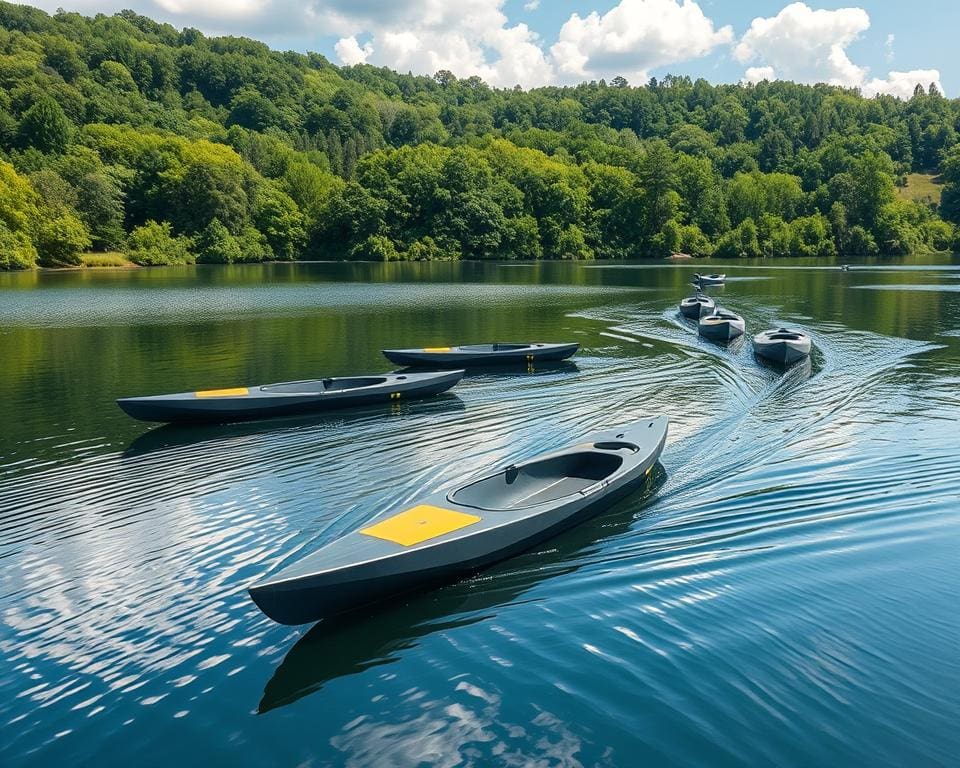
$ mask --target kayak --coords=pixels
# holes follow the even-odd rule
[[[681,314],[685,317],[692,319],[698,319],[702,315],[711,313],[716,307],[716,300],[699,293],[693,296],[689,297],[682,300],[679,305]]]
[[[458,383],[465,373],[462,369],[448,372],[396,373],[358,377],[339,377],[278,383],[259,386],[204,390],[157,396],[122,398],[117,400],[118,406],[130,416],[140,420],[158,422],[219,422],[270,417],[312,411],[423,397],[444,392]]]
[[[809,335],[802,332],[779,328],[781,329],[763,331],[753,337],[753,349],[755,354],[768,360],[780,364],[789,365],[810,355],[812,344]]]
[[[452,367],[494,365],[564,360],[573,355],[579,348],[579,343],[491,343],[444,347],[381,350],[387,359],[397,365],[418,366]]]
[[[650,474],[663,449],[668,429],[668,417],[658,416],[612,430],[595,433],[568,448],[508,466],[462,484],[448,492],[439,491],[398,512],[387,512],[249,588],[250,597],[267,616],[281,624],[302,624],[335,616],[415,590],[451,581],[519,553],[592,516],[640,486]]]
[[[713,285],[720,285],[725,283],[725,274],[720,274],[702,275],[695,272],[694,281],[706,286]]]
[[[710,314],[704,315],[699,318],[698,329],[700,335],[708,339],[718,341],[729,341],[745,333],[745,321],[741,316],[717,306]]]

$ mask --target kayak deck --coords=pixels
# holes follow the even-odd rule
[[[512,343],[499,342],[484,344],[472,344],[453,346],[381,350],[387,359],[397,365],[447,367],[476,366],[554,361],[564,360],[575,354],[579,347],[579,343]]]

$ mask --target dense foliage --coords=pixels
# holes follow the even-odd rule
[[[476,78],[459,80],[448,72],[422,78],[364,65],[338,69],[320,55],[275,52],[248,38],[208,38],[193,29],[178,30],[130,12],[91,18],[0,3],[0,269],[77,263],[83,249],[124,250],[137,263],[240,262],[272,259],[617,258],[673,253],[728,256],[906,253],[956,248],[956,224],[960,222],[960,103],[920,87],[909,102],[886,97],[865,100],[856,91],[784,82],[718,86],[675,76],[632,88],[621,78],[569,88],[493,90]],[[896,198],[894,185],[910,171],[940,173],[945,184],[941,206]]]

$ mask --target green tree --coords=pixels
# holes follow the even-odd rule
[[[243,253],[237,240],[219,219],[214,218],[196,238],[197,263],[233,263],[242,259]]]
[[[97,250],[110,250],[120,247],[125,237],[123,226],[124,218],[124,196],[119,184],[114,178],[104,173],[88,173],[81,178],[77,187],[77,198],[76,209],[81,219],[90,231],[93,248]]]
[[[852,255],[865,256],[871,256],[876,255],[879,251],[877,244],[872,234],[866,229],[860,225],[856,225],[850,229],[844,253]]]
[[[192,159],[184,169],[175,169],[161,174],[163,195],[169,201],[170,219],[181,232],[194,233],[204,231],[215,218],[231,232],[239,231],[246,222],[249,204],[242,165],[238,162],[219,162],[200,153],[199,157]]]
[[[59,104],[48,96],[41,96],[23,115],[20,121],[18,130],[20,145],[24,147],[32,147],[44,153],[60,153],[65,150],[71,138],[72,126]]]
[[[400,254],[393,242],[388,238],[382,235],[371,235],[350,249],[350,257],[355,260],[378,261],[392,261],[399,260]]]
[[[270,260],[274,258],[274,253],[265,235],[253,226],[247,224],[235,238],[240,253],[238,260],[244,262],[261,262]]]
[[[502,247],[503,258],[521,260],[537,260],[543,257],[543,251],[536,219],[528,214],[519,217],[506,219],[504,223],[504,233]]]
[[[39,206],[40,199],[37,193],[28,181],[17,173],[12,165],[0,159],[0,247],[0,269],[22,269],[34,266],[37,261],[37,252],[31,236],[42,221]]]
[[[584,234],[580,228],[575,225],[569,225],[562,232],[557,242],[556,250],[559,257],[563,259],[585,260],[594,258],[593,252],[587,245]]]
[[[195,259],[191,251],[192,244],[189,238],[173,235],[171,224],[149,221],[133,230],[129,236],[126,251],[127,255],[133,262],[143,266],[191,264]]]
[[[273,183],[264,183],[258,189],[255,195],[253,218],[254,224],[265,236],[276,259],[291,260],[297,257],[304,244],[306,237],[303,217],[294,200]]]
[[[764,255],[759,241],[757,227],[753,219],[747,218],[736,227],[725,234],[719,240],[715,253],[717,257],[732,258],[755,258]]]
[[[39,265],[48,267],[81,265],[81,253],[90,248],[91,242],[88,230],[79,218],[67,211],[51,217],[45,217],[36,229],[35,240]]]
[[[244,87],[237,92],[232,99],[227,125],[238,125],[256,131],[262,131],[280,123],[280,113],[273,103],[253,87]]]
[[[37,259],[37,251],[29,237],[23,231],[11,231],[4,222],[0,221],[0,270],[28,269],[36,265]]]

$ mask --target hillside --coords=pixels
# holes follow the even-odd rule
[[[897,187],[897,193],[900,198],[938,206],[941,202],[942,192],[942,185],[939,179],[933,174],[911,173],[903,177],[903,183]]]
[[[178,30],[130,12],[92,18],[0,3],[0,269],[81,263],[82,251],[122,251],[139,264],[309,259],[451,259],[621,258],[669,254],[674,251],[723,256],[907,253],[955,248],[960,217],[960,102],[919,89],[912,100],[865,99],[853,90],[781,82],[739,87],[671,76],[633,88],[622,79],[529,91],[492,89],[476,78],[459,80],[447,72],[419,78],[369,66],[336,67],[319,55],[276,52],[249,38],[208,38],[193,29]],[[943,182],[941,205],[896,194],[894,178],[934,170]]]

